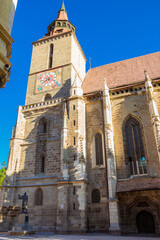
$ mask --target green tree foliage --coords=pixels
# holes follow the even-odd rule
[[[1,168],[0,171],[0,186],[1,186],[5,178],[6,171],[6,167],[4,167],[6,164],[4,161],[2,164],[3,166],[2,170]]]
[[[4,167],[6,166],[6,162],[4,160],[2,163],[3,168]]]

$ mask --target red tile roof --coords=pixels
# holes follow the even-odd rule
[[[109,64],[94,68],[89,70],[87,73],[83,83],[82,86],[84,93],[84,94],[93,92],[101,90],[103,90],[104,86],[104,82],[103,79],[106,78],[108,87],[110,88],[119,87],[126,85],[133,84],[140,82],[143,82],[145,79],[144,70],[146,69],[151,79],[153,79],[160,78],[160,52],[155,52],[157,53],[154,53],[138,57],[122,61]]]

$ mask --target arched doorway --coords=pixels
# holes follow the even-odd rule
[[[142,211],[140,212],[139,212],[136,219],[138,231],[140,233],[155,233],[155,225],[153,215],[146,211]]]

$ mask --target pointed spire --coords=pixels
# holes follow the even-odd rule
[[[64,116],[67,116],[67,103],[65,101],[64,106]]]
[[[68,20],[67,12],[65,8],[64,1],[65,0],[63,0],[61,8],[59,12],[58,11],[58,15],[57,20]]]
[[[64,0],[63,0],[62,5],[60,11],[65,11],[66,13],[64,2]]]
[[[106,78],[104,78],[103,82],[104,80],[104,90],[109,90],[108,86],[107,85]]]
[[[146,81],[148,81],[152,82],[148,74],[147,70],[144,70],[145,78],[146,76]]]
[[[79,80],[78,81],[78,76],[76,72],[75,75],[75,79],[73,83],[72,88],[82,87],[81,86],[81,84]]]
[[[83,95],[82,84],[77,73],[75,73],[75,78],[70,90],[70,96],[82,96]]]

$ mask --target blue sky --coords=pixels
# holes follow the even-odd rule
[[[160,19],[159,14],[160,4],[160,0],[101,0],[97,1],[93,0],[65,0],[66,9],[68,13],[69,20],[77,27],[77,36],[83,50],[88,60],[92,57],[92,67],[98,66],[113,62],[122,60],[155,52],[160,51]],[[26,92],[28,75],[29,73],[32,48],[31,42],[35,41],[44,36],[47,31],[47,26],[56,18],[62,2],[62,0],[19,0],[18,3],[12,32],[12,36],[14,40],[12,57],[11,61],[13,64],[11,76],[11,81],[7,83],[6,88],[0,90],[0,104],[1,108],[0,129],[0,168],[2,162],[8,160],[9,141],[12,131],[12,127],[16,124],[17,110],[19,105],[24,105]],[[87,71],[89,66],[87,61]]]

